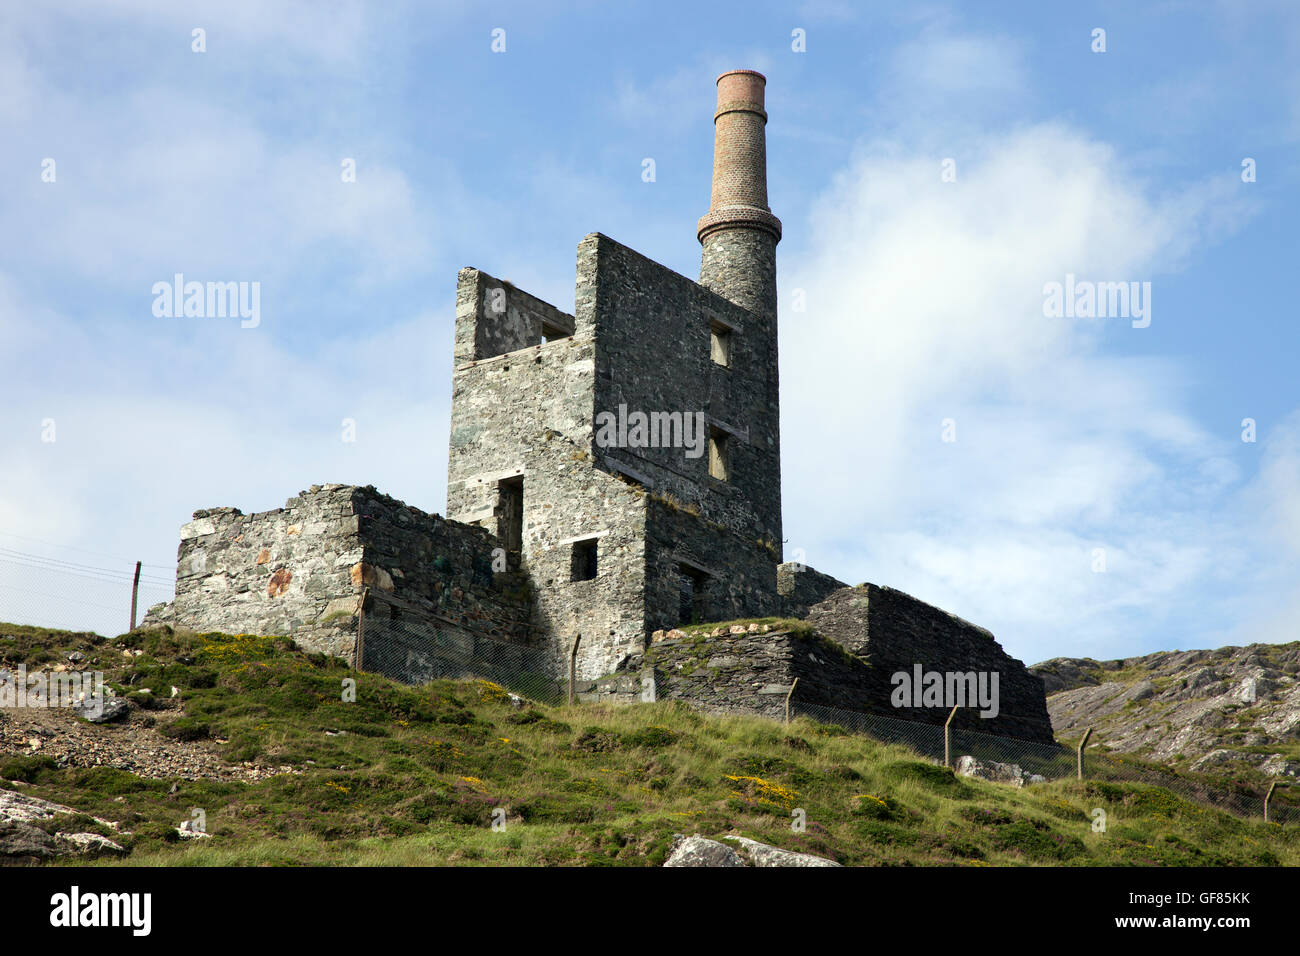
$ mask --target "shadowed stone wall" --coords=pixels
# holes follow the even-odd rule
[[[454,370],[447,510],[450,518],[484,527],[504,543],[511,538],[510,522],[517,521],[520,554],[509,556],[533,585],[535,629],[549,639],[557,667],[567,668],[567,654],[575,634],[582,633],[579,673],[593,678],[614,670],[624,658],[641,650],[644,643],[644,562],[646,497],[644,491],[593,467],[595,345],[586,325],[578,321],[575,334],[487,358],[457,364]],[[477,270],[462,270],[458,302],[490,302],[501,282]],[[512,322],[508,309],[503,315],[458,312],[458,341],[474,337],[461,326],[476,325],[479,339],[503,341],[506,335],[480,331],[488,325]],[[575,573],[575,546],[595,541],[595,577],[587,579]],[[505,505],[506,485],[521,483],[521,512],[516,519]],[[541,308],[529,297],[533,312]]]
[[[809,566],[794,562],[785,562],[777,567],[777,589],[780,599],[780,615],[801,618],[806,617],[811,608],[837,590],[847,587],[845,583],[829,575],[817,571]]]
[[[651,643],[644,656],[643,667],[653,668],[657,700],[682,700],[714,713],[754,714],[780,720],[784,716],[785,700],[796,677],[795,700],[850,709],[863,709],[872,685],[868,667],[823,637],[811,632],[776,630],[767,632],[747,630],[695,636],[672,630]]]
[[[447,512],[452,519],[486,528],[505,544],[511,563],[533,582],[535,630],[550,637],[557,660],[563,662],[574,636],[581,633],[578,674],[591,679],[615,670],[625,659],[642,651],[649,630],[681,623],[684,564],[699,578],[700,607],[712,618],[774,614],[781,528],[774,330],[770,319],[755,315],[602,235],[592,234],[578,247],[575,313],[572,317],[477,269],[462,270],[459,282]],[[640,445],[598,431],[602,413],[625,418],[628,413],[696,415],[697,433],[673,432],[675,443]],[[707,440],[710,429],[726,444],[728,480],[710,476]],[[714,362],[714,329],[728,335],[729,364]],[[595,555],[588,568],[581,552],[594,546]],[[542,342],[546,328],[560,336]]]
[[[942,724],[947,718],[948,707],[893,707],[890,703],[893,673],[914,673],[914,666],[920,664],[924,671],[999,673],[999,714],[993,718],[981,718],[973,708],[962,708],[954,722],[954,727],[1048,743],[1054,739],[1042,684],[1020,661],[1008,655],[988,631],[897,590],[869,584],[838,590],[810,609],[805,621],[870,666],[871,683],[863,698],[865,706],[838,704],[849,709],[862,709],[900,719]]]

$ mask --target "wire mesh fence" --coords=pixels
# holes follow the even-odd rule
[[[796,699],[791,702],[791,716],[807,716],[820,723],[835,725],[855,733],[865,734],[883,742],[901,744],[932,760],[943,762],[945,758],[944,726],[801,702]],[[971,755],[981,760],[1018,765],[1029,774],[1036,774],[1052,779],[1075,774],[1075,753],[1057,744],[1047,744],[953,728],[949,730],[949,762],[962,755]]]
[[[438,678],[490,680],[522,696],[553,704],[568,699],[569,682],[564,663],[555,651],[472,635],[454,627],[438,628],[387,618],[366,616],[360,667],[408,683],[424,683]],[[950,727],[945,747],[944,726],[791,700],[790,713],[888,743],[900,744],[935,762],[955,764],[959,757],[969,755],[982,762],[1017,765],[1029,780],[1036,775],[1046,780],[1075,778],[1078,773],[1078,751],[1056,743],[1030,741]],[[1267,785],[1187,774],[1134,758],[1093,749],[1085,752],[1084,779],[1100,783],[1140,783],[1160,787],[1188,801],[1221,809],[1245,817],[1264,817]],[[1300,822],[1300,794],[1280,785],[1268,799],[1267,819],[1283,824]]]
[[[366,615],[358,655],[360,668],[416,685],[440,678],[490,680],[519,695],[552,705],[566,701],[569,691],[567,661],[557,651],[474,635],[454,626],[438,627],[391,618]],[[128,630],[135,569],[130,563],[93,565],[40,557],[0,547],[0,622],[114,635]],[[1180,772],[1130,756],[1108,753],[1095,745],[1085,752],[1084,779],[1101,783],[1142,783],[1164,789],[1184,799],[1247,817],[1264,817],[1267,797],[1267,820],[1281,824],[1300,824],[1300,787],[1283,777],[1270,795],[1268,783]],[[954,727],[949,730],[947,758],[951,764],[965,754],[982,761],[1017,765],[1027,774],[1054,780],[1077,776],[1077,752],[1061,745],[1021,740]],[[945,761],[944,726],[791,700],[791,714],[906,747],[935,762]],[[175,581],[153,567],[141,575],[136,593],[137,623],[152,605],[172,599]]]
[[[136,562],[97,557],[93,553],[79,554],[77,560],[55,558],[29,553],[7,545],[6,538],[0,538],[0,622],[116,636],[129,630]],[[171,600],[174,593],[174,571],[146,564],[141,570],[136,596],[137,624],[152,605]]]
[[[1281,824],[1300,824],[1300,787],[1286,786],[1290,782],[1282,779],[1270,797],[1268,784],[1188,774],[1130,756],[1087,749],[1083,761],[1083,779],[1101,783],[1140,783],[1162,788],[1186,800],[1247,817],[1263,817],[1268,796],[1267,820]],[[1059,744],[1048,744],[954,728],[949,730],[948,758],[950,763],[967,754],[981,761],[1018,765],[1027,775],[1038,775],[1048,780],[1075,778],[1078,773],[1078,751]],[[901,744],[938,763],[945,760],[944,727],[937,724],[927,724],[831,707],[791,701],[791,713],[890,743]]]

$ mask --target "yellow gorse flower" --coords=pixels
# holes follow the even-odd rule
[[[761,803],[765,802],[782,806],[786,808],[792,807],[795,800],[798,796],[798,791],[754,776],[724,775],[727,779],[748,784],[754,792],[755,798]],[[731,794],[745,799],[749,795],[735,789]]]

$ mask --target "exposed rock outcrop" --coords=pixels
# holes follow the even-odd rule
[[[1297,768],[1297,746],[1300,742],[1300,642],[1283,645],[1254,645],[1206,650],[1162,652],[1114,661],[1057,658],[1030,667],[1049,691],[1048,708],[1055,730],[1065,738],[1078,737],[1089,727],[1094,727],[1094,741],[1111,750],[1165,762],[1188,761],[1190,769],[1207,772],[1254,768],[1266,774],[1294,776]]]
[[[970,755],[962,755],[956,762],[955,771],[958,776],[973,777],[999,783],[1006,783],[1019,788],[1027,784],[1045,782],[1045,776],[1026,772],[1019,765],[989,761],[982,761]]]
[[[841,867],[837,862],[818,856],[779,849],[745,837],[727,836],[722,838],[726,843],[697,836],[678,835],[671,847],[664,867]]]
[[[64,816],[73,816],[78,813],[74,809],[14,791],[0,790],[0,863],[24,863],[71,855],[93,856],[105,853],[121,854],[126,852],[123,846],[100,834],[84,832],[66,832],[37,825]],[[118,824],[94,817],[95,822],[114,832]]]

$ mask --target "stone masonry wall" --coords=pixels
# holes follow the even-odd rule
[[[730,474],[726,482],[710,476],[708,453],[689,458],[682,447],[654,448],[610,447],[597,450],[597,466],[613,469],[622,464],[650,480],[650,489],[695,508],[708,521],[734,530],[752,543],[759,538],[780,544],[781,524],[778,402],[776,394],[775,331],[764,318],[740,308],[681,275],[600,234],[592,234],[579,245],[579,280],[575,312],[580,334],[590,329],[596,340],[594,413],[619,411],[705,413],[706,423],[728,434]],[[711,326],[720,322],[729,327],[730,365],[722,366],[711,359]]]
[[[680,619],[681,564],[686,563],[706,573],[705,620],[713,621],[776,615],[780,603],[774,587],[776,554],[756,539],[747,539],[739,532],[711,523],[688,506],[658,498],[651,493],[647,526],[646,604],[648,629],[654,630],[701,622]]]
[[[959,711],[952,727],[1043,743],[1054,741],[1042,686],[1019,661],[1007,655],[988,632],[896,590],[868,585],[859,588],[842,587],[812,608],[802,626],[784,626],[756,623],[655,631],[644,655],[631,658],[622,672],[580,687],[585,699],[629,703],[641,700],[648,674],[653,676],[656,698],[682,700],[716,713],[748,713],[776,718],[783,715],[785,695],[798,677],[792,701],[941,727],[948,716],[950,707],[892,706],[893,676],[899,670],[913,676],[915,663],[926,671],[999,673],[998,715],[983,719],[975,702]]]
[[[807,703],[849,708],[871,691],[872,683],[868,667],[832,642],[810,631],[782,631],[740,630],[693,635],[673,630],[651,644],[644,656],[644,667],[654,669],[656,699],[684,700],[713,713],[747,713],[778,719],[784,715],[785,700],[796,677],[795,699]]]
[[[353,488],[332,484],[289,499],[284,508],[247,516],[234,507],[201,509],[180,530],[176,593],[170,609],[171,624],[195,629],[243,633],[292,635],[309,649],[347,658],[354,654],[358,588],[352,583],[352,568],[364,561],[358,522],[352,504]]]
[[[574,318],[542,300],[517,288],[507,281],[494,278],[476,268],[461,269],[458,279],[454,355],[456,365],[492,357],[536,345],[574,331]]]
[[[948,717],[948,707],[920,707],[894,708],[890,703],[892,675],[900,671],[912,674],[917,663],[926,671],[999,673],[999,715],[982,719],[974,708],[962,708],[954,720],[953,727],[1047,743],[1054,739],[1042,684],[1021,662],[1007,655],[990,632],[897,590],[870,585],[840,589],[808,611],[807,623],[870,665],[872,685],[861,704],[839,704],[847,709],[864,709],[892,718],[942,724]]]
[[[582,633],[578,669],[583,677],[596,677],[614,670],[625,657],[644,649],[644,564],[646,495],[643,490],[592,466],[595,344],[581,326],[575,334],[486,359],[460,363],[454,370],[447,513],[459,521],[480,524],[505,539],[507,516],[501,510],[501,482],[522,479],[522,571],[531,581],[535,599],[533,627],[549,638],[557,665],[567,668],[567,652],[575,635]],[[595,539],[597,576],[590,580],[574,580],[574,545]],[[495,288],[498,281],[474,269],[461,271],[462,299],[472,298],[466,287]],[[458,323],[489,324],[491,316],[466,317],[458,313]]]
[[[241,633],[292,635],[303,648],[354,660],[356,647],[357,615],[365,588],[370,588],[366,614],[371,620],[401,617],[410,624],[526,643],[530,637],[528,596],[514,582],[491,575],[493,536],[483,529],[458,524],[405,505],[370,488],[334,484],[314,487],[287,501],[284,508],[247,516],[235,508],[202,509],[181,529],[176,596],[169,608],[153,616],[176,626]]]
[[[810,609],[837,590],[847,587],[845,583],[829,575],[817,571],[809,566],[793,562],[786,562],[777,567],[777,589],[780,600],[780,615],[788,617],[806,617]]]
[[[729,473],[726,481],[710,476],[706,433],[695,458],[683,447],[597,447],[596,467],[631,476],[648,491],[651,505],[647,514],[645,585],[646,630],[681,624],[682,563],[707,574],[709,616],[715,620],[775,613],[775,568],[780,556],[781,531],[778,403],[776,398],[775,335],[768,318],[751,313],[603,235],[593,233],[580,244],[575,317],[579,335],[590,329],[596,340],[595,414],[704,414],[706,427],[726,433]],[[729,363],[725,366],[713,361],[710,335],[715,325],[728,329]]]
[[[487,638],[520,644],[532,644],[531,597],[527,583],[517,575],[493,572],[493,558],[498,542],[488,530],[447,520],[436,514],[428,514],[372,489],[358,489],[352,500],[363,548],[362,584],[369,586],[370,600],[366,608],[367,626],[385,617],[410,625],[415,622],[439,628],[447,626]]]

